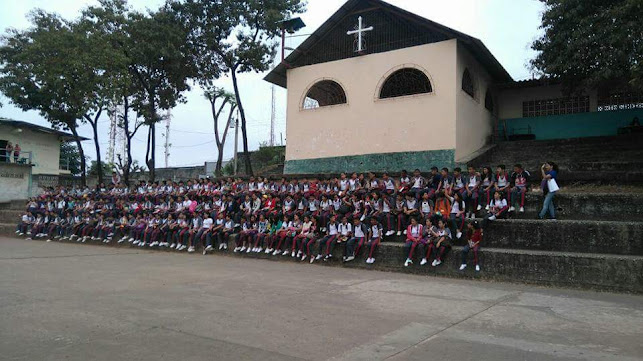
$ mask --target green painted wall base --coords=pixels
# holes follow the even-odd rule
[[[329,173],[352,172],[381,172],[385,171],[396,172],[405,169],[410,172],[417,168],[421,169],[424,172],[428,172],[432,166],[453,168],[455,163],[455,149],[448,149],[444,150],[438,150],[410,152],[383,153],[336,157],[294,160],[286,160],[284,174],[308,174]]]

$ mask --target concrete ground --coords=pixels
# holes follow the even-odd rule
[[[48,243],[0,237],[0,360],[292,360],[495,360],[643,360],[643,297],[639,296],[551,289],[520,285],[433,278],[401,274],[232,257],[191,255],[73,244]]]

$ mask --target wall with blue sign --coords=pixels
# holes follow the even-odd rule
[[[643,122],[643,109],[632,109],[626,110],[596,112],[550,116],[523,118],[508,119],[500,122],[506,124],[507,132],[508,137],[514,134],[528,134],[528,128],[537,140],[558,139],[600,136],[606,136],[617,135],[619,128],[630,125],[634,117],[638,117],[640,122]]]

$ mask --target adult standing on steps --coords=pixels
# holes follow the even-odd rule
[[[557,179],[558,167],[556,163],[549,161],[541,166],[541,174],[543,179],[541,184],[545,197],[543,207],[539,214],[539,219],[543,219],[548,212],[551,219],[556,219],[555,214],[555,209],[553,201],[556,193],[559,189],[556,179]]]

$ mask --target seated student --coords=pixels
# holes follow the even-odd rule
[[[311,249],[313,249],[315,244],[317,240],[317,232],[318,228],[317,226],[317,222],[315,218],[311,218],[310,221],[312,224],[311,229],[306,238],[301,240],[301,247],[303,248],[303,252],[302,256],[301,261],[303,261],[308,257],[313,261],[315,257],[312,253]]]
[[[315,260],[321,260],[324,256],[329,254],[330,248],[331,247],[330,243],[337,241],[339,230],[339,224],[336,220],[336,216],[331,214],[330,220],[327,225],[324,236],[317,240],[318,246],[318,252],[316,257],[311,257],[310,261],[311,265]]]
[[[282,225],[282,220],[276,215],[271,215],[269,218],[269,224],[268,231],[264,239],[264,245],[266,249],[265,252],[266,254],[270,254],[274,251],[273,246],[273,242],[277,231],[281,229]]]
[[[398,186],[398,193],[402,193],[402,194],[406,193],[410,190],[411,184],[411,180],[407,174],[407,170],[402,170],[400,174],[400,176]]]
[[[484,167],[481,176],[481,181],[479,189],[478,202],[477,211],[480,211],[484,204],[485,210],[489,211],[489,206],[495,192],[494,187],[494,176],[492,171],[490,167]]]
[[[492,201],[488,212],[483,219],[481,228],[485,229],[489,221],[493,221],[499,218],[505,218],[508,210],[507,200],[503,198],[498,190],[494,194],[494,198]]]
[[[465,224],[465,213],[466,205],[463,199],[461,194],[459,192],[455,192],[452,199],[451,210],[449,217],[450,224],[451,228],[456,234],[456,238],[461,238],[463,229]]]
[[[353,225],[349,222],[347,217],[343,217],[341,223],[338,224],[338,236],[335,241],[327,243],[328,247],[324,261],[327,261],[333,257],[334,246],[340,243],[345,243],[352,237],[353,233]]]
[[[427,182],[425,178],[421,176],[421,173],[419,169],[415,169],[414,172],[413,177],[411,180],[411,187],[409,193],[413,195],[418,201],[426,191],[426,186]]]
[[[431,166],[431,171],[429,179],[427,181],[427,192],[431,200],[434,198],[436,193],[439,188],[442,177],[437,167],[433,166],[432,168]]]
[[[482,232],[477,221],[468,224],[467,234],[468,244],[462,249],[462,261],[459,270],[462,271],[467,267],[467,256],[470,250],[473,250],[474,256],[474,263],[476,272],[480,272],[479,258],[478,256],[480,247],[480,243],[482,240]]]
[[[273,256],[275,256],[282,253],[282,244],[287,236],[289,231],[293,226],[293,224],[288,215],[284,214],[281,222],[281,226],[276,228],[270,243],[270,249],[274,249]]]
[[[465,192],[463,193],[464,199],[467,205],[466,216],[465,218],[475,219],[475,213],[478,207],[478,202],[480,183],[481,185],[480,177],[473,166],[469,166],[465,186]]]
[[[508,204],[510,203],[511,197],[510,177],[508,173],[507,173],[505,169],[505,165],[498,165],[496,169],[496,174],[494,179],[495,187],[496,191],[500,192],[501,196],[506,199]]]
[[[438,227],[434,225],[442,218],[435,216],[431,219],[427,219],[425,225],[424,223],[422,238],[418,245],[418,251],[423,257],[420,263],[420,266],[423,266],[428,263],[427,258],[431,255],[433,251],[436,247],[437,241],[439,240]]]
[[[367,233],[368,231],[366,226],[357,218],[353,219],[353,233],[351,238],[347,242],[345,249],[343,260],[345,262],[349,262],[354,260],[359,253],[360,248],[362,247],[368,234]]]
[[[263,252],[263,242],[266,237],[270,231],[270,223],[262,213],[257,222],[257,231],[253,238],[254,244],[253,242],[252,252],[257,253]]]
[[[27,240],[32,240],[32,234],[36,239],[39,235],[40,230],[44,225],[44,220],[42,214],[38,213],[35,218],[35,219],[32,223],[32,225],[31,230],[26,233],[31,236],[25,239]]]
[[[395,192],[395,183],[393,179],[388,176],[390,175],[386,172],[384,172],[382,176],[381,187],[382,191],[385,195],[392,196]]]
[[[63,222],[61,224],[61,228],[59,234],[60,241],[67,240],[71,234],[71,231],[74,224],[74,218],[72,214],[72,212],[68,211],[65,214],[65,218]]]
[[[21,218],[21,222],[17,225],[16,232],[14,232],[20,236],[22,236],[29,233],[32,225],[35,220],[33,216],[32,212],[28,211],[27,212],[23,214]]]
[[[330,217],[333,212],[333,206],[331,201],[326,194],[321,194],[321,200],[319,203],[319,212],[317,218],[318,224],[322,232],[325,232]]]
[[[230,214],[226,214],[225,219],[224,225],[221,231],[217,232],[217,240],[219,244],[218,250],[228,250],[228,244],[230,236],[235,230],[235,224]]]
[[[294,238],[292,242],[292,257],[301,258],[302,261],[305,260],[305,252],[306,246],[309,240],[312,233],[314,233],[314,227],[313,222],[310,217],[304,216],[301,224],[301,228],[297,235]],[[297,253],[294,252],[297,251]]]
[[[381,241],[381,238],[383,234],[382,227],[378,222],[376,217],[375,219],[374,217],[370,219],[370,226],[368,230],[368,235],[366,244],[366,248],[369,250],[368,257],[366,261],[367,264],[371,264],[375,263],[375,257],[377,249]]]
[[[446,227],[446,223],[442,220],[438,220],[438,228],[435,232],[437,235],[435,243],[429,243],[426,259],[430,259],[433,255],[435,258],[432,263],[433,267],[440,265],[444,256],[446,255],[451,248],[451,231]]]
[[[412,217],[409,225],[407,228],[405,248],[405,253],[407,254],[407,258],[404,264],[405,268],[406,267],[413,263],[413,254],[416,248],[422,240],[423,230],[423,225],[419,224],[416,218]]]
[[[60,224],[63,218],[57,213],[51,213],[52,218],[53,216],[53,221],[50,222],[46,230],[47,239],[46,242],[51,242],[55,237],[60,226]]]
[[[203,252],[204,256],[208,252],[213,250],[214,246],[213,243],[213,239],[216,240],[218,236],[218,233],[222,231],[225,224],[225,219],[223,213],[219,212],[210,229],[205,235],[206,244]]]
[[[379,202],[380,204],[379,221],[383,226],[385,232],[385,236],[390,236],[396,233],[397,225],[395,221],[397,218],[395,212],[395,201],[393,197],[388,195],[384,193],[381,198]]]
[[[192,212],[192,219],[190,224],[190,228],[188,232],[187,239],[188,247],[187,252],[192,253],[196,251],[196,244],[198,240],[196,236],[202,230],[203,224],[203,218],[200,213]]]
[[[281,256],[287,256],[289,253],[294,258],[296,254],[295,250],[296,246],[295,238],[296,238],[298,234],[302,231],[303,224],[299,216],[295,214],[291,223],[290,224],[285,236],[284,245],[284,251]]]
[[[403,210],[398,216],[398,229],[404,229],[403,233],[406,234],[406,228],[409,223],[411,217],[417,217],[419,214],[418,207],[418,203],[417,199],[410,194],[407,194]],[[398,230],[398,236],[400,235]]]
[[[177,218],[177,222],[176,229],[174,236],[173,242],[170,246],[170,249],[176,249],[178,252],[184,249],[183,239],[189,230],[189,224],[184,213],[180,213]]]
[[[434,204],[430,198],[429,193],[424,193],[419,203],[419,218],[418,223],[425,223],[425,220],[431,218],[433,214]]]
[[[454,184],[453,177],[449,175],[449,169],[447,168],[442,168],[440,175],[441,178],[437,193],[441,192],[447,196],[451,196]]]
[[[102,226],[99,230],[98,234],[98,238],[103,240],[104,243],[110,243],[112,240],[114,233],[115,223],[114,219],[110,216],[108,216],[105,220]]]
[[[175,216],[169,212],[165,221],[164,228],[163,246],[168,247],[172,249],[177,245],[173,243],[175,234],[178,230],[178,223]]]
[[[522,165],[516,164],[514,167],[514,171],[511,176],[511,202],[509,212],[515,211],[517,205],[519,208],[519,212],[524,214],[525,197],[528,190],[528,182],[530,177],[530,173],[523,169]]]

